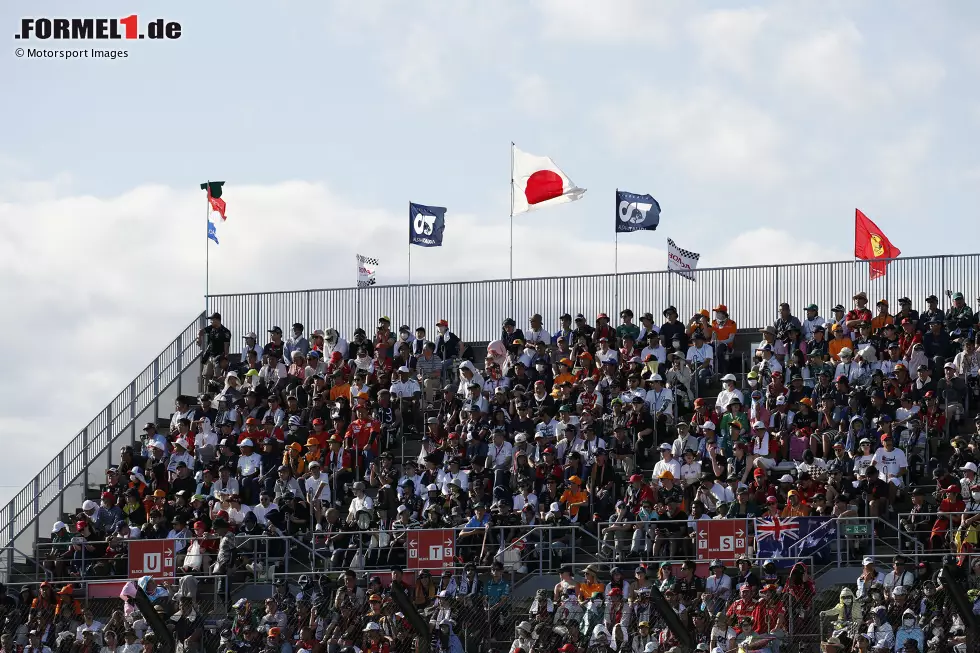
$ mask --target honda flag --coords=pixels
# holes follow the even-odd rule
[[[357,264],[357,287],[364,287],[372,286],[376,284],[376,270],[379,263],[378,259],[357,254],[356,256]]]
[[[678,247],[673,240],[667,238],[668,250],[668,270],[676,273],[692,281],[696,280],[694,273],[701,255]]]
[[[541,207],[570,202],[580,199],[586,191],[576,186],[554,162],[550,157],[538,156],[521,151],[512,142],[512,216]]]

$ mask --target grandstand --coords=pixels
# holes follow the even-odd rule
[[[5,634],[22,645],[41,641],[55,650],[61,633],[93,646],[161,636],[133,596],[148,597],[173,625],[184,651],[381,649],[416,651],[416,612],[430,628],[433,650],[461,650],[618,651],[729,650],[736,646],[783,651],[849,650],[861,635],[891,651],[921,637],[921,651],[951,652],[973,625],[953,611],[949,577],[934,576],[950,554],[966,588],[980,590],[980,557],[973,556],[980,522],[977,318],[969,303],[980,296],[980,254],[895,259],[885,277],[870,280],[866,261],[697,270],[694,282],[662,272],[212,296],[203,312],[2,510]],[[664,616],[663,599],[684,628]],[[842,586],[854,591],[855,614]]]

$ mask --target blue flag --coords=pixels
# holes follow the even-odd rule
[[[208,239],[211,240],[217,244],[220,244],[216,233],[216,227],[214,223],[209,220],[208,223]]]
[[[616,232],[619,233],[643,230],[656,230],[659,224],[661,208],[657,200],[650,195],[640,195],[624,191],[616,191]]]
[[[794,561],[780,562],[779,558],[796,558],[813,556],[817,561],[823,562],[827,560],[831,553],[829,545],[837,539],[837,520],[832,517],[791,517],[785,518],[774,517],[756,519],[756,544],[757,556],[761,558],[774,558],[778,566],[790,566]]]
[[[409,244],[425,247],[435,247],[442,246],[446,208],[410,203],[409,228]]]

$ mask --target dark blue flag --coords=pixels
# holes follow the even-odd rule
[[[446,208],[410,203],[409,228],[409,244],[425,247],[435,247],[442,246]]]
[[[779,558],[797,558],[813,556],[817,561],[824,562],[831,556],[830,544],[837,539],[837,520],[831,517],[789,517],[785,518],[773,517],[756,519],[756,544],[757,556],[761,558],[774,558],[778,566],[790,566],[794,561],[780,562]]]
[[[640,195],[624,191],[616,191],[616,232],[619,233],[643,230],[656,230],[660,219],[660,204],[650,195]]]

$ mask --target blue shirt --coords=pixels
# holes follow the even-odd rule
[[[510,595],[510,585],[503,579],[496,581],[491,578],[484,585],[483,593],[487,598],[489,605],[493,606],[500,602],[502,598]]]

